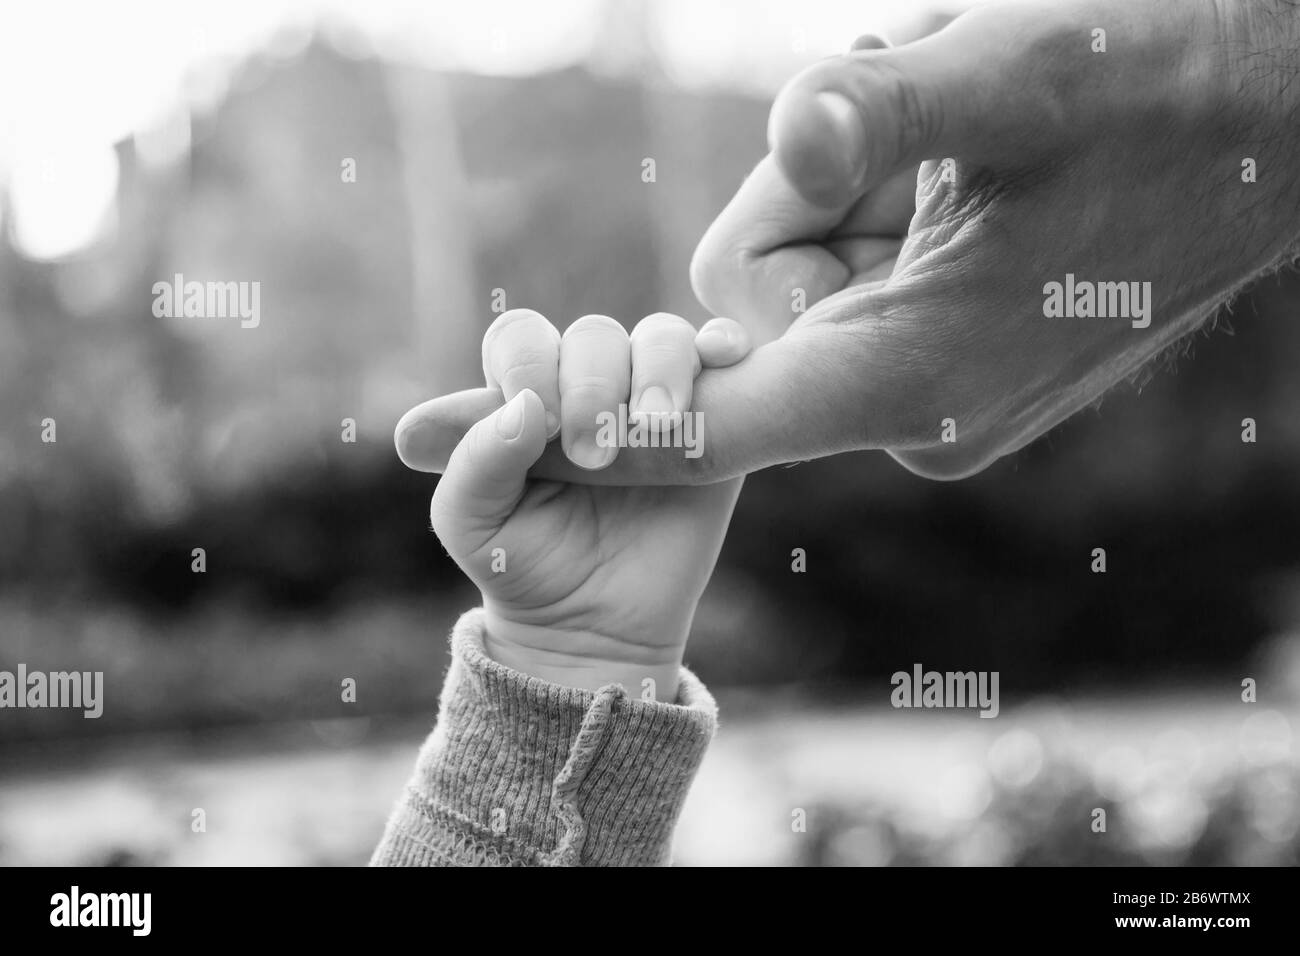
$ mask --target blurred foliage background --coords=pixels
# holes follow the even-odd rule
[[[64,711],[0,712],[0,862],[357,862],[365,858],[428,725],[446,662],[445,631],[476,598],[426,527],[431,478],[406,472],[392,455],[391,428],[404,408],[439,392],[479,384],[478,346],[496,291],[563,324],[594,311],[629,324],[660,309],[704,320],[686,279],[693,245],[765,149],[765,96],[675,83],[620,6],[607,4],[599,59],[527,76],[488,76],[387,61],[326,30],[240,58],[222,95],[186,113],[186,147],[164,163],[149,159],[144,134],[119,139],[112,226],[75,254],[36,260],[16,240],[9,190],[0,199],[0,668],[104,670],[108,705],[99,721]],[[926,482],[870,452],[772,470],[750,477],[688,651],[688,662],[721,696],[725,724],[682,825],[680,861],[786,863],[1295,862],[1300,824],[1292,731],[1300,689],[1300,389],[1296,278],[1269,278],[1176,358],[982,475],[953,485]],[[938,670],[999,670],[1005,715],[997,721],[888,709],[889,675],[919,662]],[[173,277],[262,282],[262,325],[242,330],[236,320],[154,318],[151,286]],[[206,835],[190,832],[190,807],[223,806]],[[1094,807],[1117,819],[1108,836],[1088,829]],[[1258,680],[1260,704],[1240,702],[1242,678]],[[1090,573],[1092,548],[1107,549],[1108,573]],[[341,678],[358,680],[357,703],[340,702]],[[207,550],[207,573],[191,573],[192,548]],[[807,573],[791,572],[791,549],[806,549]],[[342,419],[357,420],[357,443],[340,441]],[[57,443],[40,441],[44,418],[57,420]],[[1257,421],[1258,442],[1241,442],[1244,417]],[[356,183],[341,181],[342,159],[356,159]],[[807,811],[807,833],[791,829],[794,809]],[[656,182],[640,179],[645,157],[655,159]]]

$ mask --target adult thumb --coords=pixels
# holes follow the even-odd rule
[[[1006,37],[1011,26],[977,8],[960,16],[942,30],[914,42],[891,48],[860,49],[816,63],[790,81],[776,98],[769,118],[768,136],[775,161],[799,194],[812,204],[824,207],[845,207],[886,178],[925,159],[955,157],[974,162],[987,162],[1008,148],[1002,140],[1007,122],[1017,114],[1014,99],[1027,94],[1011,86],[1015,71],[1007,68]]]

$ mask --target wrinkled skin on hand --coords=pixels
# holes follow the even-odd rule
[[[742,321],[761,346],[741,365],[706,372],[697,380],[693,405],[708,426],[702,458],[691,460],[649,449],[623,456],[606,471],[578,475],[557,455],[544,455],[535,472],[550,478],[616,484],[713,482],[777,463],[860,449],[884,449],[918,475],[954,479],[977,472],[1088,405],[1202,323],[1230,294],[1292,254],[1300,228],[1297,113],[1300,19],[1284,0],[1248,4],[1222,0],[1074,0],[1060,5],[998,4],[972,9],[936,34],[899,47],[863,49],[822,61],[792,80],[774,103],[769,130],[772,148],[706,234],[692,264],[692,283],[706,308]],[[1126,318],[1045,317],[1044,287],[1069,275],[1090,282],[1150,282],[1150,326],[1136,329]],[[408,465],[437,471],[449,441],[501,399],[478,389],[429,402],[397,444]],[[942,442],[943,419],[955,422],[956,442]],[[1257,182],[1242,181],[1245,158],[1254,159]],[[1105,29],[1106,52],[1096,50],[1096,29]]]

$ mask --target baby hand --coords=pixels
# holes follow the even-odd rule
[[[484,336],[483,363],[488,386],[500,388],[505,404],[472,427],[453,451],[430,504],[432,525],[448,552],[483,593],[488,654],[502,664],[552,682],[594,690],[609,683],[621,683],[634,695],[651,688],[658,699],[675,700],[679,668],[695,608],[714,566],[742,479],[695,487],[616,487],[527,480],[527,472],[557,435],[568,459],[586,469],[606,468],[620,454],[638,454],[638,447],[618,447],[623,433],[609,424],[621,421],[659,435],[657,454],[666,454],[689,411],[694,378],[702,368],[735,364],[749,353],[748,339],[737,323],[716,318],[697,333],[684,319],[660,313],[642,320],[630,337],[620,324],[604,316],[588,316],[574,322],[563,335],[539,313],[519,309],[502,315]]]

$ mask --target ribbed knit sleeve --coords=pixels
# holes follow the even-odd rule
[[[595,692],[560,686],[525,676],[486,657],[483,642],[483,611],[466,612],[451,634],[452,662],[444,682],[437,725],[420,750],[414,774],[391,816],[370,864],[397,866],[486,866],[665,865],[670,862],[672,832],[687,792],[717,725],[716,703],[703,685],[687,670],[682,670],[677,704],[631,698],[619,684]]]

